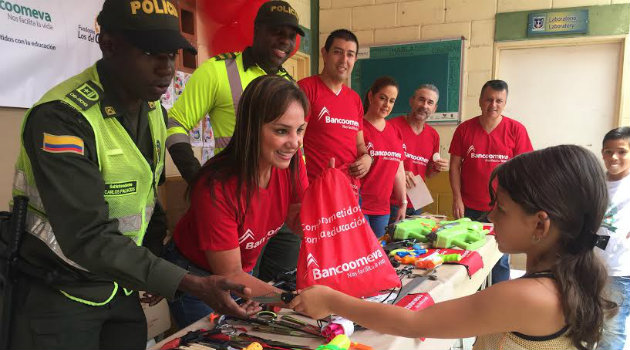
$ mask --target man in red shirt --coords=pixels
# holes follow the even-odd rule
[[[409,100],[410,110],[408,114],[392,118],[389,122],[399,130],[402,136],[405,153],[404,165],[406,178],[406,189],[413,188],[416,184],[414,177],[419,174],[423,180],[448,169],[448,160],[439,158],[439,135],[435,129],[426,124],[427,119],[436,111],[439,98],[439,91],[437,87],[431,84],[421,84],[415,91],[413,96]],[[407,203],[407,215],[419,214],[421,209],[414,209],[411,203]],[[392,200],[392,213],[397,212],[400,202]]]
[[[486,215],[491,210],[488,183],[492,170],[499,165],[520,154],[533,150],[527,131],[521,123],[502,115],[503,110],[506,104],[508,89],[507,83],[501,80],[492,80],[485,83],[482,88],[479,103],[481,110],[481,115],[466,121],[459,125],[455,131],[449,150],[451,155],[449,176],[453,197],[453,214],[456,218],[467,217],[479,221],[486,221]],[[509,279],[509,258],[505,254],[493,269],[492,278],[495,283]]]
[[[343,169],[347,167],[350,176],[358,179],[366,175],[373,161],[367,152],[363,137],[363,109],[360,97],[357,93],[344,84],[349,77],[357,58],[358,40],[353,33],[345,29],[340,29],[334,31],[329,35],[321,52],[324,63],[324,67],[321,73],[298,81],[298,85],[305,93],[310,103],[310,111],[306,119],[308,125],[304,138],[304,147],[307,172],[310,183],[328,166],[330,159],[335,159],[335,167]],[[353,181],[354,190],[358,192],[358,181]]]

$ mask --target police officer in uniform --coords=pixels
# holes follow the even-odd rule
[[[166,130],[164,112],[158,100],[170,83],[174,72],[174,59],[179,49],[196,51],[180,34],[177,10],[171,1],[106,0],[97,20],[101,28],[99,44],[104,58],[81,73],[52,88],[27,112],[23,123],[21,149],[16,165],[13,195],[27,195],[29,201],[25,235],[20,253],[21,259],[42,273],[21,277],[17,284],[16,312],[10,325],[12,337],[10,348],[22,349],[145,349],[147,337],[147,325],[139,300],[155,302],[162,296],[173,298],[178,289],[195,295],[219,311],[245,316],[246,310],[236,305],[230,296],[230,290],[249,294],[249,290],[216,276],[198,277],[154,255],[141,245],[157,201],[157,185],[164,168]],[[149,291],[140,298],[138,290]]]
[[[182,94],[169,112],[167,146],[170,154],[181,175],[188,183],[192,182],[200,167],[199,161],[195,158],[190,144],[189,131],[194,128],[208,113],[215,137],[216,152],[220,152],[229,142],[234,131],[235,121],[235,108],[245,87],[257,77],[269,74],[278,75],[290,80],[294,80],[282,66],[295,47],[297,34],[304,36],[304,32],[300,27],[297,12],[286,1],[269,1],[262,4],[256,16],[253,45],[242,52],[224,53],[207,60],[194,72],[188,81]],[[300,240],[285,227],[269,242],[262,257],[259,276],[263,281],[273,278],[276,272],[290,270],[296,266]],[[166,249],[175,248],[171,246]]]
[[[257,77],[269,74],[275,74],[293,80],[282,66],[294,48],[297,33],[304,36],[303,30],[298,26],[298,14],[286,1],[270,1],[262,4],[255,19],[254,41],[252,46],[245,48],[243,52],[233,52],[220,54],[207,60],[191,75],[182,94],[169,112],[167,146],[175,164],[186,181],[190,184],[200,167],[199,161],[195,158],[190,144],[189,131],[194,128],[208,113],[215,137],[216,152],[220,152],[229,142],[233,133],[235,124],[235,108],[245,87]]]

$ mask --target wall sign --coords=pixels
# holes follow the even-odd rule
[[[589,14],[588,9],[580,9],[582,10],[564,11],[557,11],[530,13],[528,17],[528,28],[527,35],[530,36],[557,34],[564,34],[587,33],[588,31]]]
[[[0,106],[28,108],[35,102],[50,88],[87,68],[102,56],[98,43],[99,29],[96,23],[96,17],[102,7],[103,0],[46,0],[0,0],[0,74],[4,82],[0,86]]]

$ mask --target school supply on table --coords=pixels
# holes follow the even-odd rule
[[[287,304],[291,302],[297,294],[290,292],[284,292],[280,293],[271,293],[260,296],[251,297],[253,300],[260,303],[267,304],[274,303],[278,303],[282,302]]]
[[[269,311],[262,311],[249,318],[227,317],[226,321],[230,326],[247,325],[253,325],[255,330],[260,332],[303,337],[324,337],[319,328],[315,326],[289,315],[284,315],[279,317],[276,313]]]
[[[418,268],[425,269],[434,269],[444,263],[444,261],[440,254],[432,253],[427,255],[416,258],[413,262],[413,265]]]
[[[353,322],[347,319],[338,316],[334,316],[330,318],[330,322],[322,327],[321,333],[325,337],[327,341],[331,341],[333,339],[338,335],[343,334],[349,337],[354,333],[355,328]]]
[[[442,257],[452,256],[452,258],[447,258],[447,261],[443,261],[443,263],[448,264],[452,264],[461,265],[465,267],[468,275],[471,277],[478,271],[484,267],[483,259],[480,254],[476,251],[464,250],[458,249],[440,248],[442,249],[431,249],[425,254],[428,256],[432,254],[436,254]]]
[[[347,335],[341,334],[335,337],[327,344],[317,347],[316,350],[373,350],[372,347],[362,344],[353,342],[349,339]]]
[[[312,348],[306,346],[287,343],[273,340],[251,335],[244,332],[238,333],[224,333],[220,330],[215,329],[208,331],[204,330],[192,331],[180,338],[174,340],[162,346],[161,350],[186,349],[187,347],[191,348],[200,349],[202,345],[207,349],[245,349],[253,343],[256,342],[264,349],[289,350],[312,350]]]
[[[330,340],[328,344],[322,345],[316,348],[316,350],[347,350],[350,348],[351,342],[348,336],[341,334],[343,335],[338,335],[331,340]]]

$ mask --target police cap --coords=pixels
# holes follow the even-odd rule
[[[182,35],[179,28],[179,16],[177,8],[170,0],[105,0],[103,7],[97,18],[98,24],[106,31],[120,32],[135,46],[148,53],[165,53],[183,49],[196,54],[196,50]]]
[[[272,26],[277,26],[286,25],[294,28],[299,35],[304,36],[305,34],[303,30],[299,27],[299,21],[297,12],[291,5],[284,1],[269,1],[262,4],[258,11],[257,15],[255,19],[255,24],[266,24]]]

